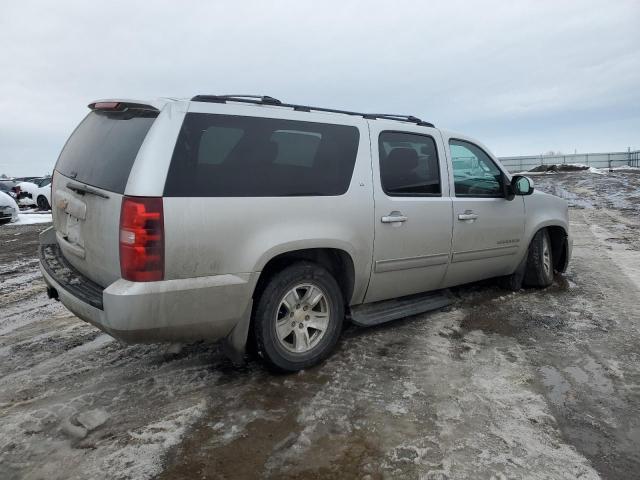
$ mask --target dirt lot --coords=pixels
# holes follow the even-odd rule
[[[159,345],[123,346],[47,299],[34,254],[41,225],[2,226],[0,234],[0,478],[57,479],[84,478],[161,479],[224,478],[418,478],[422,479],[541,478],[637,478],[640,462],[640,174],[636,171],[601,175],[585,172],[535,177],[538,187],[570,200],[575,254],[569,271],[546,290],[508,293],[488,282],[457,288],[454,306],[373,329],[348,328],[337,352],[322,366],[295,375],[273,376],[255,361],[240,369],[232,367],[216,346],[195,344],[174,353]]]

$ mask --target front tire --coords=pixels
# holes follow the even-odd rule
[[[550,286],[554,278],[554,269],[553,256],[550,237],[547,229],[540,229],[533,238],[529,248],[526,273],[524,283],[528,286],[542,288]]]
[[[344,302],[340,288],[333,276],[324,268],[316,264],[308,262],[298,262],[273,275],[268,281],[257,302],[254,317],[254,329],[257,351],[269,367],[280,371],[293,372],[318,364],[328,356],[335,346],[341,333],[344,317]]]
[[[48,200],[43,195],[37,197],[37,205],[40,210],[50,210],[50,206]]]

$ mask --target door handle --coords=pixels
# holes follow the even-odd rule
[[[382,223],[393,223],[406,222],[409,218],[405,216],[398,213],[400,212],[392,212],[392,214],[385,216],[382,217],[381,220]]]
[[[458,214],[458,220],[463,221],[473,221],[477,219],[478,215],[474,213],[474,212],[470,210],[466,210],[463,214]]]

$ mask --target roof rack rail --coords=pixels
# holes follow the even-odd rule
[[[190,100],[195,101],[218,103],[224,103],[227,101],[274,105],[279,105],[283,103],[274,97],[263,95],[244,95],[240,94],[238,95],[196,95]]]
[[[424,121],[417,117],[411,115],[389,114],[364,114],[364,118],[373,119],[385,119],[403,121],[414,123],[423,126],[435,127],[432,123]]]
[[[367,113],[363,113],[336,109],[284,103],[274,97],[263,95],[197,95],[191,98],[192,101],[216,103],[225,103],[229,101],[254,104],[261,104],[291,108],[296,111],[309,112],[313,111],[331,113],[336,113],[357,116],[361,116],[366,119],[382,119],[402,121],[428,127],[436,127],[432,123],[424,121],[417,117],[410,115]]]

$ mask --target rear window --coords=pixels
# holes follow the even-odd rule
[[[100,112],[94,111],[88,114],[73,133],[65,145],[59,157],[56,167],[57,171],[80,182],[117,193],[123,193],[134,161],[141,145],[158,113],[156,112],[130,109],[124,112]]]
[[[360,133],[356,127],[309,122],[241,116],[189,113],[185,119],[174,152],[163,195],[177,197],[318,196],[343,195],[349,187],[357,154]]]

